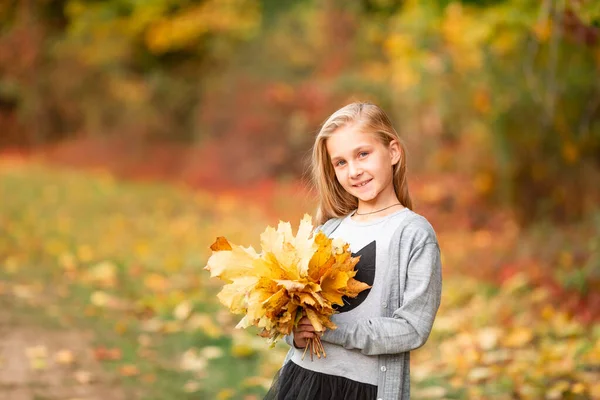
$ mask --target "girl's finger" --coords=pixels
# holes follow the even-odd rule
[[[315,337],[316,336],[315,333],[311,332],[299,332],[299,333],[294,335],[295,338],[306,339],[310,339]]]
[[[308,329],[306,329],[301,327],[296,329],[295,328],[294,333],[307,332],[312,332]]]
[[[311,324],[308,324],[304,325],[300,325],[296,328],[297,330],[308,331],[315,331],[315,329]]]

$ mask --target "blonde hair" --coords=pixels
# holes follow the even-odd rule
[[[336,111],[326,120],[316,137],[312,154],[312,179],[319,198],[316,216],[317,223],[321,224],[331,218],[345,216],[358,207],[358,199],[345,191],[336,178],[335,171],[326,148],[327,139],[333,135],[338,129],[355,123],[359,130],[363,132],[376,134],[378,138],[385,146],[389,146],[392,140],[396,140],[401,150],[401,160],[393,166],[393,182],[396,195],[403,206],[412,209],[412,202],[410,197],[406,175],[406,150],[403,142],[394,128],[389,118],[382,109],[371,103],[351,103]]]

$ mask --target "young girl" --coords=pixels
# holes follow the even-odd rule
[[[345,299],[345,303],[332,318],[338,329],[317,333],[307,318],[302,318],[292,334],[285,338],[291,347],[283,367],[266,399],[291,400],[385,400],[410,399],[410,351],[422,346],[429,336],[440,302],[442,281],[439,245],[434,230],[425,218],[413,212],[406,177],[406,150],[387,116],[376,104],[354,103],[342,108],[329,117],[318,134],[313,149],[313,179],[319,195],[318,228],[332,238],[340,238],[349,244],[354,255],[360,255],[356,278],[373,286],[354,299]],[[318,359],[302,358],[307,342],[319,334],[328,357]]]

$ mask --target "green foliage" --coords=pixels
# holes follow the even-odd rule
[[[408,3],[400,16],[402,23],[388,35],[387,48],[397,74],[395,86],[405,94],[400,101],[417,114],[425,103],[439,116],[442,128],[437,134],[457,149],[467,149],[480,141],[480,131],[488,137],[482,155],[461,160],[470,170],[483,175],[490,174],[493,184],[482,186],[482,193],[502,199],[515,209],[523,223],[546,217],[566,221],[580,218],[590,210],[585,207],[588,198],[597,198],[597,191],[588,192],[600,165],[596,155],[600,146],[600,113],[598,77],[598,42],[586,38],[598,34],[591,31],[585,36],[581,33],[592,28],[585,25],[567,8],[560,9],[552,2],[549,7],[541,7],[537,1],[500,1],[486,7],[450,2],[441,12],[427,3]],[[580,173],[583,168],[592,173],[586,180]],[[493,152],[495,157],[490,158],[486,151]]]
[[[128,131],[131,136],[151,139],[173,137],[188,140],[197,136],[197,106],[202,92],[198,77],[216,68],[230,58],[236,46],[252,37],[260,21],[258,5],[254,0],[205,1],[156,0],[152,1],[114,0],[99,2],[84,2],[76,0],[31,3],[28,7],[4,6],[0,11],[0,22],[5,28],[0,34],[0,49],[16,54],[16,64],[0,68],[0,83],[13,82],[21,96],[18,105],[23,124],[28,127],[30,145],[50,142],[75,134],[102,136]],[[15,144],[23,143],[23,139],[14,139]],[[47,121],[42,127],[38,121]]]

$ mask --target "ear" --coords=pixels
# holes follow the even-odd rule
[[[398,141],[396,140],[392,140],[389,145],[388,150],[390,155],[391,165],[396,165],[401,159],[403,155],[402,156],[402,151]]]

